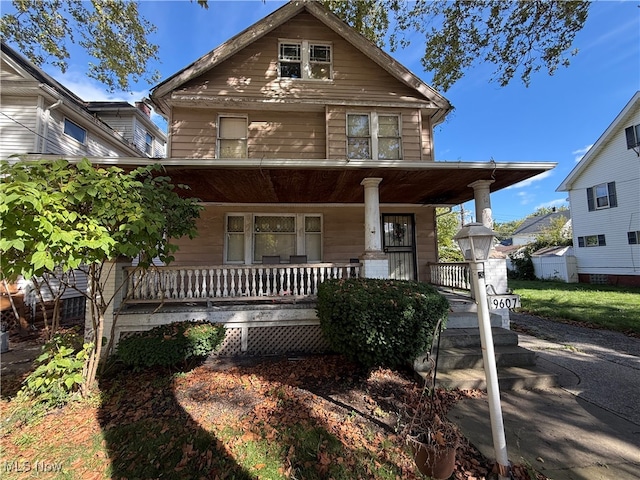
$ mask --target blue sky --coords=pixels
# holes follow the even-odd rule
[[[493,220],[503,222],[524,218],[540,207],[567,205],[567,193],[554,191],[585,152],[599,137],[640,87],[640,2],[634,1],[593,2],[584,30],[578,33],[573,47],[580,49],[568,68],[560,67],[552,77],[543,71],[534,75],[528,89],[518,78],[505,88],[489,82],[493,69],[489,64],[473,68],[444,95],[456,107],[445,122],[435,128],[436,160],[516,162],[523,161],[557,162],[557,167],[541,177],[492,194]],[[158,28],[153,40],[160,48],[161,64],[155,66],[164,79],[188,65],[220,44],[281,6],[283,1],[227,1],[209,0],[210,8],[206,10],[185,0],[179,1],[141,1],[141,13]],[[110,94],[100,85],[84,76],[88,59],[81,50],[73,49],[68,72],[64,75],[45,65],[45,70],[85,100],[125,100],[132,103],[147,95],[149,86],[145,84],[134,85],[133,91]],[[420,61],[423,44],[417,39],[408,48],[389,53],[426,82],[430,84],[432,74],[423,71]],[[2,1],[2,10],[10,6],[7,1]],[[473,204],[467,204],[464,209],[473,210]]]

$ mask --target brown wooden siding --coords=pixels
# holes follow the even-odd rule
[[[336,99],[365,101],[374,104],[380,102],[411,103],[417,101],[424,102],[425,98],[416,91],[397,80],[337,34],[306,12],[302,12],[289,21],[243,49],[208,72],[184,85],[179,92],[190,94],[202,93],[235,97],[273,99],[283,96],[327,100]],[[279,80],[277,76],[278,44],[279,39],[303,39],[314,41],[330,42],[333,46],[333,81],[313,81]]]
[[[263,206],[206,206],[198,222],[199,235],[194,239],[183,238],[175,241],[181,248],[175,255],[175,261],[171,264],[176,266],[197,265],[223,265],[225,214],[250,212],[261,213],[306,213],[321,214],[323,218],[323,262],[347,262],[352,258],[358,257],[364,253],[364,206],[339,207]],[[433,208],[427,207],[387,207],[382,205],[381,213],[415,214],[416,224],[416,249],[419,277],[420,281],[428,281],[427,262],[435,262],[437,258],[436,251],[436,239],[433,230],[434,223]]]
[[[323,112],[246,111],[242,112],[232,112],[228,110],[177,108],[173,110],[171,129],[172,140],[171,145],[171,158],[216,158],[217,121],[219,115],[229,114],[246,116],[248,120],[248,158],[276,158],[317,159],[326,158],[325,153],[325,120]]]

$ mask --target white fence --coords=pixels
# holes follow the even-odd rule
[[[446,287],[463,290],[471,290],[469,264],[465,262],[457,262],[453,263],[437,263],[429,264],[430,272],[431,284]]]

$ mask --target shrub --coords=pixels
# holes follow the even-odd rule
[[[33,399],[50,407],[62,406],[67,403],[74,393],[79,391],[83,381],[83,369],[87,356],[93,347],[91,343],[83,343],[83,338],[75,332],[65,332],[56,334],[43,346],[43,352],[35,361],[36,369],[26,377],[19,395]]]
[[[118,344],[116,355],[126,366],[136,369],[158,366],[165,367],[170,367],[206,357],[220,346],[225,337],[226,331],[224,326],[203,321],[183,321],[159,326],[147,331],[138,333],[123,339]]]
[[[365,367],[374,367],[378,366],[397,367],[412,361],[429,348],[437,322],[441,319],[445,321],[449,306],[448,301],[430,285],[418,282],[357,278],[351,279],[328,280],[319,286],[317,312],[324,335],[333,349]]]

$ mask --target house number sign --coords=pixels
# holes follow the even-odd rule
[[[519,295],[509,294],[502,295],[488,295],[489,309],[503,309],[505,308],[511,310],[521,306],[520,297]]]

